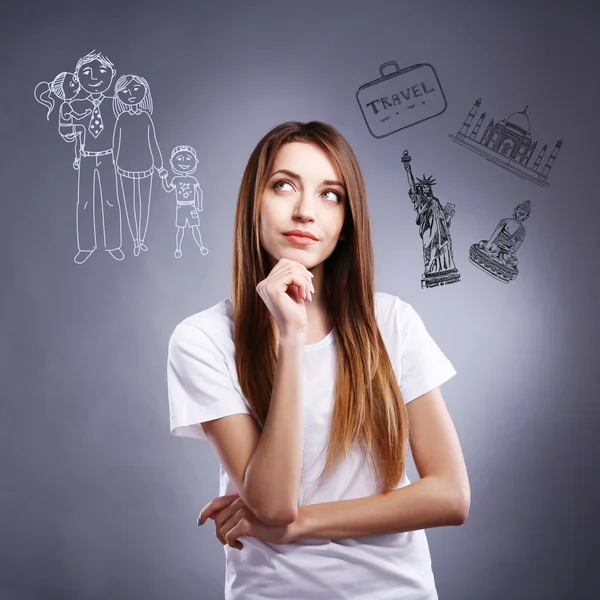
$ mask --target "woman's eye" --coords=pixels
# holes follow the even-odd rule
[[[336,192],[332,190],[328,190],[323,193],[327,194],[331,194],[335,196],[334,200],[341,201],[341,195]]]
[[[293,187],[291,183],[287,181],[283,180],[279,180],[273,184],[273,188],[278,191],[286,191],[280,186],[291,186]],[[341,202],[342,198],[341,194],[333,190],[327,190],[322,193],[325,194],[329,194],[334,196],[329,199],[337,202]]]
[[[289,182],[281,180],[275,182],[274,187],[275,189],[280,190],[281,190],[281,187],[279,186],[286,185],[290,185]]]

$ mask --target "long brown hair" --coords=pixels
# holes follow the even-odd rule
[[[396,488],[404,472],[408,439],[408,422],[405,404],[375,317],[374,263],[365,185],[356,156],[345,138],[331,125],[313,121],[308,123],[287,122],[275,127],[263,137],[252,152],[243,175],[238,195],[235,217],[232,280],[232,295],[236,368],[241,388],[256,420],[263,428],[268,414],[277,360],[275,326],[269,311],[256,291],[257,284],[267,277],[270,267],[269,257],[260,244],[259,235],[260,200],[278,151],[283,144],[295,141],[312,143],[321,148],[340,169],[347,192],[347,207],[342,232],[345,237],[325,262],[322,289],[325,304],[334,326],[337,345],[337,367],[334,406],[325,468],[319,477],[324,477],[343,456],[348,455],[355,441],[366,447],[365,459],[373,457],[373,446],[377,458],[379,491],[386,493]]]

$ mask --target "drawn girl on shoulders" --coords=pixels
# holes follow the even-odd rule
[[[34,96],[37,101],[48,108],[47,117],[48,120],[55,106],[53,95],[62,100],[59,110],[59,133],[66,142],[75,142],[75,158],[73,164],[74,169],[79,169],[81,147],[85,140],[85,127],[81,124],[74,123],[73,119],[81,120],[92,114],[90,109],[80,113],[74,110],[71,103],[79,93],[81,88],[78,79],[72,72],[61,72],[51,82],[41,81],[34,90]]]

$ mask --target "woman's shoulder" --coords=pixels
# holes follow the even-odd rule
[[[378,322],[384,329],[388,329],[401,335],[416,325],[417,327],[421,325],[422,319],[419,311],[409,302],[398,296],[386,293],[378,292],[376,295],[376,314]]]
[[[396,313],[404,314],[408,309],[412,308],[409,303],[398,296],[393,294],[382,292],[375,292],[375,307],[377,312]]]
[[[214,342],[218,344],[220,339],[224,337],[231,337],[232,320],[231,298],[229,297],[210,307],[187,316],[176,325],[171,336],[171,344],[176,343],[184,338],[204,339],[207,337]]]

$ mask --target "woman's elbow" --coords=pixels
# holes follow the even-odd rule
[[[455,496],[453,515],[453,525],[462,525],[467,521],[469,513],[470,505],[470,492],[458,492]]]
[[[294,510],[288,511],[275,514],[268,514],[258,518],[264,523],[270,526],[281,527],[289,525],[295,521],[298,517],[298,510],[297,508]]]

